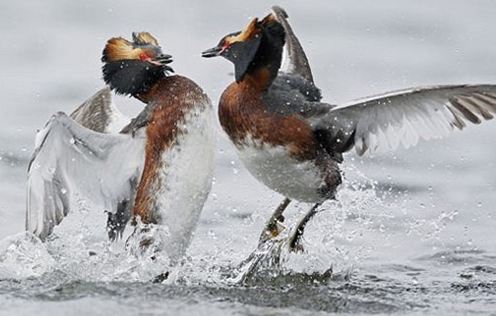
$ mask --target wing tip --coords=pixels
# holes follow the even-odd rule
[[[289,17],[285,9],[278,5],[273,5],[271,8],[272,12],[278,17],[281,17],[285,19],[289,18]]]
[[[289,15],[287,13],[281,6],[275,5],[271,7],[271,9],[276,19],[284,28],[286,35],[286,42],[284,47],[285,55],[285,59],[283,67],[281,68],[283,72],[293,73],[299,75],[309,82],[314,83],[313,77],[309,62],[304,50],[298,38],[295,34],[288,20]]]

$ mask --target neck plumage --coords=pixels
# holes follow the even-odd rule
[[[119,94],[130,95],[141,100],[140,95],[146,94],[159,80],[165,78],[166,75],[162,67],[152,65],[148,63],[138,60],[119,60],[121,61],[116,61],[105,63],[102,69],[104,81],[114,90]]]
[[[266,91],[270,86],[275,78],[276,78],[278,69],[274,71],[275,70],[267,66],[262,66],[264,67],[259,67],[252,71],[247,73],[243,79],[240,83],[242,85],[248,86],[253,88],[257,91],[262,92]]]

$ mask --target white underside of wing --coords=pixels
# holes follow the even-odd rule
[[[281,66],[280,71],[284,73],[293,73],[295,69],[295,67],[291,60],[290,60],[288,52],[287,45],[285,45],[283,51],[282,62]]]
[[[356,129],[355,144],[357,152],[361,153],[368,150],[370,153],[380,151],[393,150],[401,145],[406,148],[416,145],[420,139],[426,140],[445,137],[454,129],[450,122],[454,119],[452,114],[443,108],[444,105],[432,104],[432,107],[423,108],[415,105],[404,109],[392,109],[380,113],[374,112],[375,115],[360,120],[357,125]]]
[[[463,129],[467,122],[478,124],[485,120],[492,119],[496,114],[496,86],[487,85],[479,86],[442,86],[421,88],[398,91],[382,95],[354,101],[336,108],[331,111],[326,119],[348,137],[354,136],[355,148],[358,154],[362,155],[366,152],[370,153],[395,149],[400,145],[406,148],[416,145],[420,139],[426,140],[440,138],[447,136],[455,129]]]
[[[129,197],[131,193],[130,179],[140,176],[144,159],[144,149],[145,139],[141,137],[133,137],[126,135],[113,135],[97,133],[83,127],[61,112],[53,117],[44,129],[40,131],[36,137],[35,152],[29,168],[28,179],[26,229],[44,239],[52,230],[70,211],[78,206],[78,201],[86,199],[103,210],[115,212],[116,204],[121,200]]]
[[[105,129],[106,134],[107,133],[119,133],[124,127],[130,123],[131,119],[127,116],[120,112],[113,102],[110,104],[111,114],[109,118],[108,123]]]

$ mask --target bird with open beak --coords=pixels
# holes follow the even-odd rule
[[[343,162],[343,153],[354,148],[359,156],[386,149],[394,150],[401,144],[405,147],[414,146],[420,138],[425,140],[447,136],[454,130],[463,129],[467,123],[479,124],[496,116],[496,85],[454,85],[413,88],[336,105],[322,102],[321,92],[315,85],[308,60],[288,21],[286,12],[281,7],[272,7],[272,13],[260,20],[255,17],[243,30],[223,36],[218,45],[203,52],[202,56],[207,58],[220,56],[234,63],[235,81],[227,87],[220,98],[218,113],[221,125],[231,140],[244,164],[254,177],[271,189],[286,197],[272,215],[260,237],[259,247],[278,236],[283,226],[283,212],[292,200],[313,203],[308,213],[299,221],[287,240],[290,251],[302,250],[301,239],[305,227],[324,201],[334,199],[342,178],[339,165]],[[285,67],[281,69],[283,52],[286,57]]]
[[[145,109],[117,134],[105,134],[83,127],[63,113],[59,113],[51,118],[44,129],[38,132],[35,151],[29,167],[27,210],[26,225],[27,229],[43,239],[52,233],[55,226],[59,224],[78,207],[77,201],[83,198],[96,207],[101,207],[108,212],[107,229],[109,238],[113,240],[121,236],[128,222],[146,226],[156,224],[167,228],[167,240],[160,241],[170,258],[180,258],[185,252],[191,240],[202,209],[211,187],[214,154],[213,117],[211,101],[198,85],[186,77],[172,74],[171,56],[163,53],[155,37],[146,32],[133,33],[132,41],[119,37],[108,40],[103,51],[103,76],[106,83],[118,93],[135,97],[146,104]],[[142,242],[144,247],[154,241],[147,239]]]

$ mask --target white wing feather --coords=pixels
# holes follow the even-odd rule
[[[420,138],[425,140],[445,137],[456,129],[463,129],[467,122],[478,124],[485,120],[491,120],[496,114],[496,85],[460,85],[458,86],[437,86],[405,90],[354,101],[350,103],[335,108],[322,117],[316,120],[317,128],[323,128],[331,131],[333,145],[337,152],[343,152],[349,150],[353,145],[359,155],[387,150],[394,150],[401,144],[406,148],[416,145]]]
[[[115,212],[118,202],[131,196],[133,179],[140,179],[144,158],[145,137],[116,134],[104,134],[95,132],[80,125],[63,113],[59,113],[51,118],[44,129],[37,134],[35,144],[35,151],[28,169],[28,180],[26,229],[43,239],[50,234],[54,226],[60,223],[64,217],[74,208],[76,199],[88,199],[91,203],[111,212]]]

